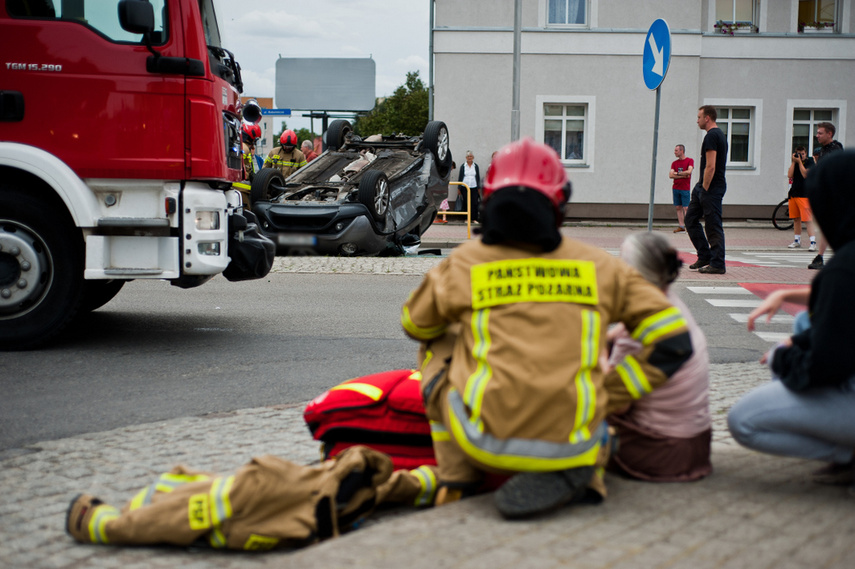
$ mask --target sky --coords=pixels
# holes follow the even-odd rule
[[[215,0],[223,46],[233,52],[241,66],[245,96],[275,97],[275,68],[278,57],[374,58],[376,65],[376,97],[391,95],[405,81],[407,71],[418,71],[425,84],[428,78],[429,22],[429,0],[307,0],[300,2],[289,0]],[[309,127],[309,120],[298,117],[301,111],[295,111],[291,117],[285,118],[290,128]]]

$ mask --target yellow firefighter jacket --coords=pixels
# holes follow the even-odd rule
[[[106,544],[172,544],[186,546],[203,537],[216,549],[260,550],[307,545],[315,541],[339,535],[372,511],[379,495],[391,495],[396,488],[379,491],[392,474],[392,461],[379,451],[355,445],[316,467],[304,466],[270,455],[255,458],[231,476],[220,476],[179,466],[161,476],[151,485],[143,489],[120,510],[89,495],[81,495],[71,504],[67,516],[67,530],[78,542]],[[402,486],[408,496],[419,490],[411,481],[410,486]]]
[[[295,148],[290,152],[286,152],[281,146],[272,149],[264,161],[263,168],[271,167],[278,168],[281,172],[284,178],[286,178],[300,168],[306,166],[307,162],[305,156],[300,150]]]
[[[447,416],[446,432],[434,436],[450,436],[476,464],[503,471],[548,471],[594,465],[605,434],[604,415],[646,394],[665,381],[670,374],[692,353],[685,321],[678,309],[670,305],[664,295],[625,263],[598,248],[566,238],[556,250],[535,256],[524,250],[503,245],[485,245],[479,241],[464,243],[427,275],[402,308],[402,325],[409,336],[425,342],[442,337],[450,324],[461,323],[448,371]],[[621,321],[645,349],[637,356],[627,360],[605,377],[599,361],[605,347],[607,325]],[[424,361],[422,391],[432,389],[429,365]],[[656,367],[647,360],[661,342],[670,347],[657,353]],[[438,416],[434,409],[428,409],[428,416]]]

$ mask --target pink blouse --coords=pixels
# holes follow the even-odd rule
[[[676,295],[669,291],[667,297],[672,304],[681,310],[689,328],[693,350],[693,355],[674,374],[665,384],[639,400],[634,402],[628,414],[634,421],[662,435],[677,438],[691,438],[711,428],[711,419],[709,409],[709,358],[706,338],[687,308]],[[639,353],[642,347],[640,343],[633,340],[623,328],[614,344],[608,363],[616,366],[626,355]]]

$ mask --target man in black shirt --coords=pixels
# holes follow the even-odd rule
[[[728,147],[726,138],[722,130],[716,125],[717,112],[714,106],[706,105],[699,108],[697,118],[698,127],[707,133],[702,144],[700,168],[701,174],[699,182],[694,187],[685,217],[686,229],[693,245],[696,249],[698,260],[688,268],[706,274],[725,274],[725,242],[721,216],[722,212],[722,200],[726,190],[726,182],[725,175]],[[705,217],[705,224],[702,230],[700,223],[701,216]]]
[[[822,122],[817,124],[817,129],[816,136],[817,142],[821,145],[817,159],[818,161],[829,154],[836,151],[843,150],[842,144],[834,139],[836,128],[831,122]],[[823,255],[827,247],[827,241],[820,235],[818,254],[808,266],[809,269],[819,270],[823,267],[824,263]]]

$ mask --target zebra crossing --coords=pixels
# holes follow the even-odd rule
[[[762,303],[761,299],[745,288],[737,285],[733,286],[688,286],[688,290],[703,297],[706,302],[713,306],[726,309],[730,318],[742,324],[746,324],[751,311]],[[790,337],[795,316],[779,311],[768,324],[765,322],[766,316],[759,318],[755,323],[755,335],[765,341],[771,343],[777,343]]]
[[[813,260],[816,253],[808,253],[806,249],[793,251],[787,250],[778,252],[774,251],[741,251],[733,253],[728,252],[726,256],[726,261],[735,261],[753,265],[770,267],[806,268]],[[829,248],[824,256],[826,263],[831,257],[832,253]]]

